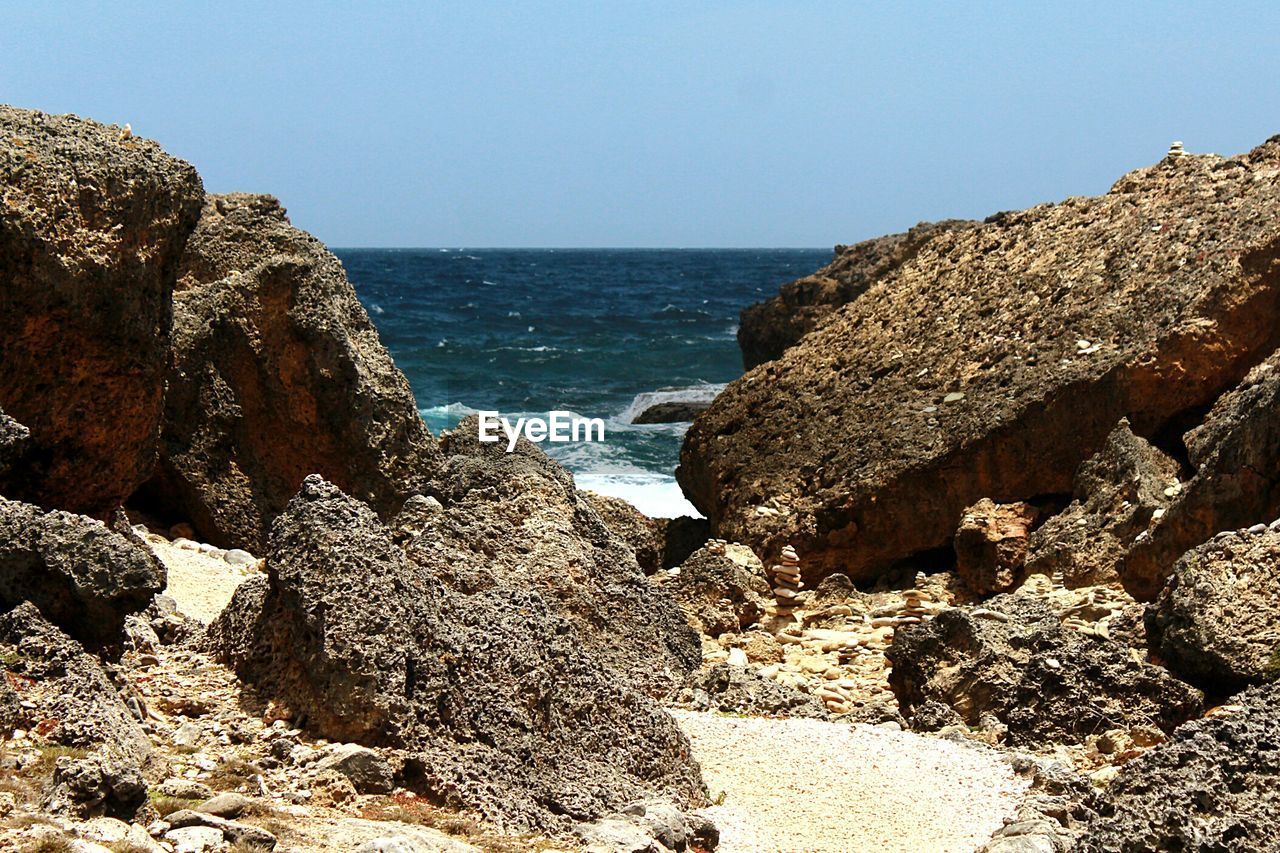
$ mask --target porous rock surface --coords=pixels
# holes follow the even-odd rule
[[[1080,743],[1088,735],[1123,726],[1154,725],[1167,733],[1203,711],[1202,694],[1155,665],[1135,661],[1128,648],[1112,640],[1065,629],[1056,615],[1035,601],[1004,595],[992,598],[984,608],[955,607],[944,610],[928,622],[898,627],[887,653],[893,665],[889,682],[907,718],[931,700],[950,707],[969,725],[978,725],[988,713],[1007,726],[1009,744],[1034,746],[1052,743]]]
[[[764,618],[770,604],[771,591],[762,565],[749,548],[717,542],[708,544],[694,553],[677,569],[657,575],[657,580],[662,589],[668,591],[684,610],[691,624],[703,634],[713,637],[726,633],[738,633]]]
[[[1009,591],[1020,578],[1025,562],[1029,532],[1039,516],[1039,510],[1030,504],[1021,501],[1010,504],[998,504],[985,498],[964,512],[954,540],[957,574],[972,591],[982,594]]]
[[[1112,430],[1101,452],[1082,463],[1075,476],[1073,502],[1063,511],[1047,520],[1029,536],[1026,570],[1051,575],[1059,573],[1068,587],[1116,581],[1130,546],[1174,500],[1173,496],[1180,487],[1177,463],[1143,438],[1134,435],[1127,420],[1123,420]]]
[[[420,491],[440,460],[436,444],[420,418],[409,385],[387,353],[338,260],[314,237],[292,226],[279,202],[269,195],[210,195],[182,259],[174,302],[173,357],[159,469],[144,495],[179,521],[190,521],[203,542],[260,552],[271,524],[308,474],[319,473],[376,510],[384,520],[394,515],[407,497]]]
[[[1254,534],[1246,530],[1220,535],[1184,555],[1175,566],[1171,578],[1155,604],[1148,609],[1148,636],[1165,664],[1182,677],[1217,694],[1280,678],[1280,523]]]
[[[595,511],[610,530],[633,549],[637,563],[647,576],[662,568],[664,545],[661,526],[623,499],[584,490],[579,493]]]
[[[1280,351],[1256,366],[1237,387],[1217,401],[1203,423],[1183,437],[1195,476],[1183,484],[1177,497],[1146,536],[1134,543],[1121,568],[1125,585],[1138,599],[1151,600],[1158,594],[1179,556],[1218,533],[1268,522],[1280,515]]]
[[[12,607],[26,601],[33,603],[45,617],[85,642],[108,643],[117,640],[126,616],[146,608],[154,595],[165,588],[166,574],[163,566],[142,543],[91,518],[61,511],[46,511],[30,504],[0,498],[0,607]]]
[[[29,445],[30,432],[27,428],[11,417],[7,415],[0,408],[0,477],[21,458]]]
[[[841,570],[859,581],[877,576],[902,557],[949,544],[962,510],[984,496],[1001,503],[1070,490],[1076,467],[1101,448],[1120,417],[1128,416],[1135,433],[1150,436],[1229,389],[1276,346],[1280,328],[1272,321],[1280,304],[1280,138],[1241,156],[1175,156],[1122,177],[1107,194],[997,215],[978,227],[940,232],[776,360],[759,366],[728,386],[686,434],[677,477],[690,500],[711,519],[716,536],[749,543],[769,561],[788,543],[798,549],[808,579]]]
[[[1093,821],[1079,848],[1087,853],[1138,853],[1151,850],[1228,851],[1235,853],[1262,853],[1275,849],[1280,827],[1280,685],[1257,686],[1233,698],[1231,706],[1179,728],[1168,741],[1127,763],[1106,791],[1100,817]]]
[[[741,313],[737,337],[746,369],[777,358],[841,306],[859,297],[877,280],[913,258],[923,245],[938,233],[971,227],[976,223],[962,220],[948,220],[934,223],[920,223],[907,232],[879,237],[849,246],[835,246],[835,259],[821,270],[782,286],[777,296],[745,308]]]
[[[198,215],[204,190],[193,167],[164,153],[156,143],[136,137],[123,138],[120,128],[83,119],[0,106],[0,407],[30,430],[31,451],[6,475],[0,470],[0,493],[39,504],[99,516],[119,505],[152,471],[163,406],[171,318],[170,299],[180,254]]]
[[[479,442],[474,416],[441,437],[444,464],[427,489],[442,509],[415,503],[395,522],[409,558],[458,591],[468,594],[495,586],[525,590],[541,599],[551,610],[574,625],[586,650],[637,689],[659,697],[675,689],[702,663],[698,636],[670,595],[647,581],[628,545],[614,533],[574,484],[572,476],[533,444],[522,438],[510,454],[502,444]]]
[[[462,565],[453,577],[410,559],[370,509],[313,475],[273,527],[266,578],[245,583],[209,631],[208,642],[246,678],[285,703],[311,728],[331,739],[402,748],[411,754],[407,783],[437,801],[474,809],[498,823],[568,832],[573,821],[596,818],[644,797],[665,796],[684,806],[701,804],[705,792],[686,740],[657,703],[628,686],[638,675],[616,671],[595,654],[595,645],[531,583],[506,582],[500,571],[485,571],[482,555],[495,541],[476,538],[470,559],[459,547],[448,554]],[[604,620],[597,630],[612,630],[614,624]],[[448,526],[442,518],[424,526]]]

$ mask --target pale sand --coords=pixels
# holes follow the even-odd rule
[[[851,853],[855,851],[961,851],[971,853],[1004,825],[1004,817],[1013,813],[1028,784],[992,753],[908,732],[803,719],[744,718],[677,710],[671,712],[690,739],[713,798],[723,791],[723,803],[705,810],[721,831],[720,853]]]
[[[180,612],[205,624],[211,622],[228,604],[235,590],[241,583],[259,573],[258,568],[231,565],[219,557],[177,547],[160,537],[148,536],[148,544],[165,565],[168,573],[168,585],[164,592],[176,601]]]

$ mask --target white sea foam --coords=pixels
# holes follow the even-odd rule
[[[629,424],[633,422],[635,417],[654,405],[671,402],[710,402],[727,386],[723,383],[718,384],[707,383],[694,386],[665,388],[654,391],[637,394],[629,405],[616,417],[618,421]]]
[[[699,512],[688,502],[674,478],[641,472],[640,476],[619,476],[604,474],[589,474],[575,475],[575,482],[579,488],[622,499],[630,503],[645,515],[656,518],[672,518],[682,516],[702,517]]]

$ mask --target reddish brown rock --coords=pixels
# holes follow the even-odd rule
[[[1028,533],[1039,516],[1039,509],[1027,503],[997,504],[985,498],[965,511],[954,539],[957,575],[975,592],[982,594],[1006,591],[1014,587],[1021,577],[1027,551]]]
[[[0,483],[0,493],[32,503],[101,517],[117,506],[149,475],[155,460],[163,405],[171,320],[170,302],[179,256],[198,215],[204,190],[193,167],[164,153],[157,144],[88,120],[0,106],[0,407],[30,431],[29,447]]]
[[[678,479],[694,504],[711,519],[716,536],[752,544],[768,563],[788,541],[806,554],[807,575],[845,572],[856,580],[875,577],[900,558],[949,543],[962,510],[984,496],[1002,503],[1069,491],[1077,465],[1099,450],[1120,417],[1128,417],[1136,434],[1152,435],[1231,388],[1277,344],[1280,273],[1280,138],[1236,158],[1183,155],[1124,176],[1109,193],[992,217],[979,227],[942,232],[776,360],[760,366],[730,385],[690,428],[682,450]]]
[[[203,541],[260,553],[271,525],[308,474],[318,473],[375,509],[384,520],[394,515],[408,496],[421,492],[440,461],[439,449],[419,416],[408,382],[392,362],[338,261],[316,238],[291,226],[284,210],[270,195],[210,196],[184,256],[174,304],[174,351],[159,470],[138,500],[173,521],[190,521]]]
[[[745,368],[750,369],[761,363],[775,359],[842,305],[852,301],[863,293],[877,280],[913,258],[923,245],[940,232],[971,227],[976,223],[962,220],[949,220],[935,223],[922,223],[904,233],[889,235],[861,242],[851,246],[835,246],[835,260],[815,273],[784,285],[777,296],[745,308],[741,313],[738,337]]]

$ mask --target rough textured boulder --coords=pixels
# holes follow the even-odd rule
[[[281,205],[269,195],[209,196],[182,260],[174,307],[174,359],[165,414],[161,464],[142,501],[180,521],[191,521],[200,537],[220,546],[261,552],[270,525],[308,474],[318,472],[390,519],[408,496],[419,492],[438,464],[437,446],[419,416],[408,383],[391,360],[338,261],[318,240],[291,226]]]
[[[1029,537],[1026,570],[1051,575],[1059,572],[1068,587],[1113,582],[1119,578],[1119,570],[1131,545],[1170,504],[1180,487],[1177,463],[1145,440],[1134,435],[1125,419],[1111,433],[1103,449],[1081,465],[1075,477],[1074,500],[1064,511],[1050,518]]]
[[[1280,352],[1276,352],[1250,372],[1240,385],[1216,403],[1202,424],[1183,437],[1195,475],[1182,487],[1179,495],[1147,535],[1135,542],[1121,569],[1126,587],[1139,599],[1151,600],[1158,594],[1178,557],[1220,532],[1248,527],[1280,517]]]
[[[662,567],[664,544],[660,524],[646,516],[625,500],[584,490],[580,494],[587,501],[613,533],[633,548],[637,562],[644,573],[649,576]]]
[[[1280,678],[1280,521],[1270,529],[1221,535],[1182,556],[1174,568],[1172,577],[1156,603],[1148,611],[1148,637],[1166,665],[1180,676],[1217,694]]]
[[[934,223],[922,223],[904,233],[880,237],[850,246],[836,246],[834,261],[815,273],[783,286],[778,295],[764,302],[751,305],[741,312],[738,339],[746,369],[777,358],[841,306],[856,299],[878,280],[914,257],[931,238],[941,232],[972,227],[975,223],[957,219]]]
[[[954,542],[957,575],[974,591],[980,594],[1009,591],[1020,580],[1026,556],[1029,531],[1039,516],[1039,510],[1029,503],[997,504],[986,498],[964,511]]]
[[[0,327],[0,407],[31,431],[31,451],[0,482],[0,493],[50,507],[101,515],[119,505],[153,470],[162,411],[169,345],[170,299],[180,254],[198,215],[204,190],[194,168],[165,154],[154,142],[123,135],[120,128],[80,119],[0,106]]]
[[[1230,851],[1234,853],[1263,853],[1275,850],[1280,835],[1280,685],[1259,686],[1235,697],[1230,707],[1179,728],[1170,740],[1126,764],[1106,792],[1101,816],[1092,823],[1079,849],[1092,853],[1141,853],[1145,851]]]
[[[984,496],[1003,503],[1069,491],[1078,464],[1099,450],[1119,419],[1127,415],[1137,434],[1150,436],[1211,403],[1275,348],[1280,328],[1273,320],[1280,308],[1280,138],[1243,155],[1174,157],[1121,178],[1108,194],[996,216],[977,228],[941,232],[776,360],[759,366],[729,386],[687,432],[677,477],[692,502],[711,519],[716,536],[751,544],[769,563],[788,542],[800,552],[807,578],[842,570],[858,581],[877,576],[902,557],[949,544],[962,510]]]
[[[603,663],[577,626],[556,610],[561,603],[503,575],[503,567],[483,568],[496,541],[476,538],[472,552],[450,549],[458,571],[441,576],[410,559],[370,509],[314,475],[274,525],[265,578],[243,584],[222,616],[210,628],[208,642],[247,679],[287,703],[301,721],[331,739],[405,748],[418,757],[408,762],[404,783],[437,800],[474,809],[499,822],[559,832],[648,796],[668,796],[687,806],[701,803],[705,793],[687,741],[658,704],[627,686],[631,678]],[[413,542],[449,524],[441,513]],[[612,631],[616,623],[601,619],[594,630]],[[561,592],[572,590],[572,578],[565,578]]]
[[[0,681],[12,682],[22,703],[6,721],[6,737],[14,727],[36,732],[54,743],[103,753],[104,757],[134,765],[143,762],[151,752],[150,741],[113,686],[96,658],[47,620],[28,602],[0,614],[0,649],[4,652],[0,670]]]
[[[0,477],[15,464],[26,451],[29,445],[30,432],[26,427],[7,415],[0,408]]]
[[[442,507],[437,514],[430,506],[422,519],[417,500],[395,523],[402,533],[411,531],[405,546],[410,558],[446,583],[465,593],[496,586],[526,590],[542,599],[557,614],[573,623],[586,650],[639,690],[659,696],[675,689],[702,663],[699,638],[671,597],[644,578],[628,545],[616,536],[574,484],[572,476],[533,444],[522,439],[510,454],[502,444],[478,442],[475,418],[468,418],[441,439],[445,460],[438,477],[427,488]]]
[[[713,637],[726,633],[737,633],[764,618],[772,594],[762,564],[750,550],[744,546],[713,542],[698,550],[677,569],[656,576],[660,586],[671,594],[684,610],[691,624],[704,634]]]
[[[0,498],[0,607],[11,607],[28,600],[48,618],[86,643],[111,643],[119,639],[126,615],[146,609],[153,596],[166,586],[165,568],[145,546],[93,519],[60,511],[47,512],[32,505]]]
[[[931,700],[952,707],[968,725],[977,725],[989,713],[1006,726],[1009,742],[1016,745],[1082,742],[1086,736],[1112,728],[1153,724],[1168,733],[1203,710],[1200,692],[1174,678],[1158,666],[1134,661],[1127,647],[1111,640],[1064,629],[1057,617],[1038,603],[1005,595],[990,600],[988,608],[950,608],[924,623],[899,627],[887,653],[892,662],[891,685],[907,718]]]

